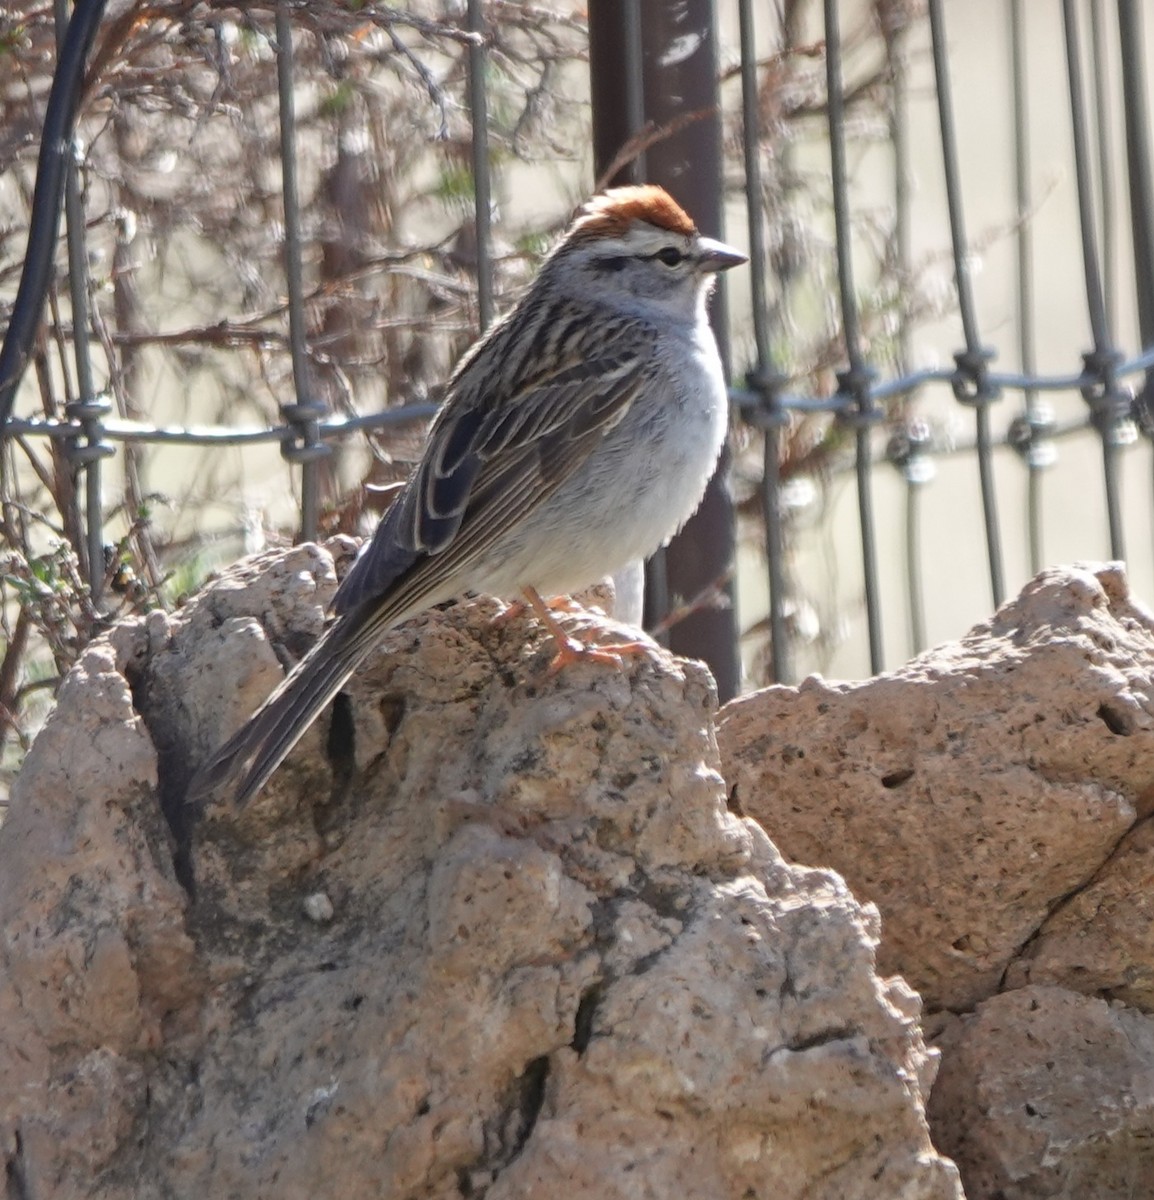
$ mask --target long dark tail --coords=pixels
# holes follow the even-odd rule
[[[238,780],[234,803],[242,807],[259,791],[324,708],[334,698],[383,633],[405,615],[390,607],[369,602],[339,617],[255,713],[214,755],[193,780],[189,796],[197,797],[213,791],[234,779]]]

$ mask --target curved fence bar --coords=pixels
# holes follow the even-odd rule
[[[741,48],[742,125],[746,201],[751,268],[750,273],[753,330],[756,361],[746,376],[747,388],[757,396],[757,408],[745,411],[745,419],[763,431],[763,470],[761,492],[765,529],[765,546],[769,591],[770,667],[774,682],[791,682],[793,678],[785,616],[784,536],[780,503],[780,432],[789,419],[780,404],[780,390],[786,380],[773,364],[770,351],[769,308],[766,280],[768,268],[765,239],[759,137],[756,41],[752,0],[739,0],[739,24]]]
[[[60,48],[56,70],[45,113],[32,206],[32,219],[19,286],[0,352],[0,434],[11,414],[16,391],[31,353],[52,276],[56,237],[60,221],[62,196],[74,153],[74,131],[83,88],[85,64],[104,12],[105,0],[77,0]]]
[[[884,419],[884,411],[877,406],[869,385],[873,375],[862,357],[859,319],[852,264],[852,236],[845,145],[845,116],[841,61],[841,42],[837,0],[825,0],[826,68],[828,103],[828,121],[840,305],[848,369],[838,372],[838,393],[845,401],[838,414],[854,431],[856,448],[855,461],[865,599],[871,670],[877,674],[884,665],[875,526],[872,493],[872,429]]]
[[[1118,387],[1117,368],[1122,355],[1114,348],[1104,286],[1091,174],[1087,108],[1082,60],[1082,49],[1076,9],[1073,0],[1063,0],[1063,13],[1081,243],[1087,308],[1094,348],[1084,356],[1086,383],[1081,389],[1102,442],[1103,472],[1111,553],[1114,558],[1124,557],[1119,474],[1120,423],[1129,415],[1130,402]]]
[[[999,395],[991,381],[988,366],[994,352],[982,344],[979,333],[970,267],[970,248],[965,229],[956,132],[949,69],[949,59],[942,0],[928,0],[939,123],[959,313],[963,328],[965,350],[955,355],[957,370],[954,381],[954,393],[959,402],[974,406],[976,426],[976,445],[987,547],[992,598],[995,607],[1000,605],[1005,595],[1004,569],[993,472],[989,406]]]

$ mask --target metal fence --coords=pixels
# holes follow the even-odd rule
[[[948,384],[957,403],[973,411],[973,453],[979,478],[990,600],[998,606],[1006,595],[1002,529],[995,486],[990,407],[1008,391],[1021,396],[1021,409],[1004,436],[1031,479],[1026,510],[1032,570],[1042,566],[1040,476],[1053,463],[1052,439],[1088,424],[1100,440],[1108,535],[1097,552],[1125,558],[1124,525],[1119,480],[1119,453],[1134,440],[1135,424],[1149,436],[1154,299],[1150,233],[1154,223],[1141,4],[1120,0],[1116,9],[1120,70],[1115,79],[1107,58],[1107,6],[1066,0],[1061,4],[1078,227],[1090,345],[1066,374],[1039,374],[1035,368],[1034,337],[1036,322],[1031,221],[1030,122],[1026,99],[1027,45],[1024,4],[1013,0],[1006,6],[1010,59],[1005,68],[1013,82],[1011,121],[1017,227],[1017,347],[1021,370],[994,370],[997,353],[984,334],[972,283],[971,246],[967,233],[944,0],[929,0],[928,10],[941,156],[962,344],[949,369],[905,369],[880,380],[860,336],[847,170],[839,4],[828,0],[824,4],[825,59],[828,82],[828,134],[836,231],[838,289],[846,362],[831,397],[792,397],[768,350],[767,304],[756,272],[753,310],[758,362],[735,401],[746,420],[765,428],[767,550],[770,578],[773,675],[788,680],[793,674],[782,600],[786,596],[775,443],[787,413],[820,408],[852,428],[870,664],[875,673],[883,668],[881,593],[872,496],[875,427],[892,422],[891,398],[913,395],[930,384]],[[1117,279],[1109,279],[1103,245],[1117,242],[1111,196],[1118,167],[1112,156],[1108,88],[1118,88],[1125,121],[1126,163],[1141,349],[1121,350],[1110,316]],[[893,56],[894,231],[902,274],[908,273],[909,169],[908,99],[901,52]],[[916,539],[918,499],[934,447],[920,421],[893,428],[885,454],[903,472],[909,493],[907,534]],[[908,599],[915,649],[925,645],[923,586],[916,543],[906,557]],[[1041,394],[1073,391],[1085,400],[1085,416],[1060,431]],[[762,219],[756,207],[758,155],[747,142],[746,162],[751,244],[763,259]],[[743,71],[747,137],[754,117],[751,6],[743,3]],[[1092,29],[1092,51],[1085,48],[1082,25],[1087,15]],[[1137,399],[1123,382],[1133,376],[1140,382]]]
[[[1035,357],[1036,306],[1027,49],[1026,4],[1004,4],[1008,53],[1004,66],[988,65],[1010,81],[1012,100],[1004,120],[1012,150],[1015,219],[1007,236],[1016,249],[1016,326],[1007,348],[996,356],[976,296],[964,201],[967,166],[959,149],[947,15],[956,20],[963,7],[928,0],[929,43],[957,318],[962,329],[951,367],[913,367],[904,316],[899,316],[894,353],[877,362],[863,328],[863,285],[856,278],[854,193],[846,138],[855,96],[847,86],[842,20],[877,22],[882,36],[891,169],[893,271],[899,281],[911,277],[911,139],[907,41],[917,24],[912,4],[822,4],[818,36],[804,37],[805,4],[756,5],[750,0],[591,0],[588,6],[595,166],[617,179],[642,178],[667,185],[709,232],[720,226],[727,195],[743,194],[752,263],[746,343],[752,360],[732,364],[734,413],[761,443],[758,493],[768,587],[768,660],[770,677],[789,682],[797,673],[791,556],[802,533],[791,527],[783,498],[786,442],[799,419],[822,414],[843,431],[851,452],[830,457],[829,471],[851,470],[855,483],[863,610],[871,670],[883,669],[883,586],[874,498],[881,458],[898,467],[905,486],[903,585],[913,649],[925,643],[926,614],[939,600],[922,567],[920,505],[935,454],[958,452],[937,444],[909,399],[942,384],[973,423],[967,447],[979,482],[981,513],[971,522],[984,540],[989,601],[1000,604],[1008,587],[994,458],[1009,445],[1028,482],[1027,501],[1013,516],[1027,525],[1031,567],[1042,566],[1043,474],[1051,466],[1054,440],[1087,429],[1099,440],[1106,521],[1100,552],[1124,558],[1127,521],[1119,480],[1121,459],[1136,433],[1154,437],[1154,196],[1141,0],[1118,0],[1111,17],[1104,3],[1064,0],[1059,7],[1066,53],[1067,115],[1078,224],[1058,253],[1081,256],[1087,338],[1063,373],[1040,372]],[[94,594],[104,575],[101,463],[124,443],[226,445],[275,441],[300,474],[301,536],[315,537],[318,521],[317,466],[336,437],[426,417],[430,410],[412,407],[357,417],[334,417],[317,401],[310,381],[294,134],[293,4],[275,5],[289,338],[295,395],[281,407],[282,425],[264,430],[165,429],[113,419],[92,373],[83,209],[71,146],[87,56],[103,15],[103,4],[79,1],[71,13],[59,2],[60,59],[44,122],[31,235],[0,358],[0,406],[5,436],[56,438],[85,479],[81,557]],[[836,263],[836,297],[843,358],[831,389],[804,395],[774,352],[793,281],[774,270],[767,234],[777,216],[765,206],[763,113],[767,65],[806,53],[824,61],[826,99],[813,110],[825,126]],[[9,410],[37,332],[50,279],[61,212],[66,224],[77,398],[60,422],[14,416]],[[651,618],[718,585],[731,591],[735,515],[728,487],[719,479],[699,516],[650,572]],[[469,0],[466,6],[479,319],[482,329],[493,315],[492,192],[486,110],[486,4]],[[740,687],[739,633],[733,607],[702,603],[671,631],[674,648],[709,660],[724,698]],[[727,190],[724,148],[727,90],[719,90],[718,19],[734,23],[737,35],[741,152],[741,182]],[[1137,338],[1126,348],[1115,324],[1121,278],[1111,265],[1123,253],[1131,255]],[[1057,424],[1042,398],[1048,393],[1077,393],[1085,404],[1078,418]],[[1005,433],[995,433],[990,411],[1006,393],[1019,399]],[[1117,178],[1125,178],[1129,219],[1125,239],[1115,215]],[[1111,114],[1123,113],[1124,170],[1116,159]],[[995,360],[1009,357],[1020,369],[995,369]]]

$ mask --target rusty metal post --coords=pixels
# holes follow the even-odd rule
[[[717,43],[713,0],[591,0],[588,4],[595,169],[599,175],[638,128],[639,119],[659,127],[692,114],[703,114],[646,149],[643,176],[638,170],[622,172],[613,182],[651,182],[665,187],[690,213],[704,233],[721,237],[723,194],[722,144],[718,89]],[[673,626],[668,640],[673,651],[705,660],[713,672],[723,702],[740,688],[740,663],[731,576],[735,549],[734,511],[728,483],[729,458],[727,450],[699,511],[664,553],[664,594],[672,601],[691,601],[721,579],[729,606],[703,608]],[[728,374],[729,363],[724,290],[720,290],[712,304],[712,319]],[[661,609],[651,612],[654,588],[648,586],[647,621],[663,617]]]

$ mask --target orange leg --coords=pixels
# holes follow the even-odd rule
[[[504,609],[490,620],[489,627],[493,629],[501,629],[519,618],[533,607],[527,600],[516,600],[508,603]],[[581,607],[568,596],[557,596],[545,601],[534,591],[539,602],[545,605],[548,610],[572,612],[581,611]]]
[[[489,621],[489,628],[496,630],[502,629],[517,619],[527,611],[529,606],[525,601],[517,600],[511,602],[500,612]]]
[[[549,675],[557,673],[567,665],[583,661],[592,661],[620,667],[626,657],[644,654],[650,647],[648,642],[637,640],[595,647],[586,644],[567,634],[547,604],[535,589],[526,586],[523,590],[527,604],[545,626],[553,640],[556,652],[549,669]]]

